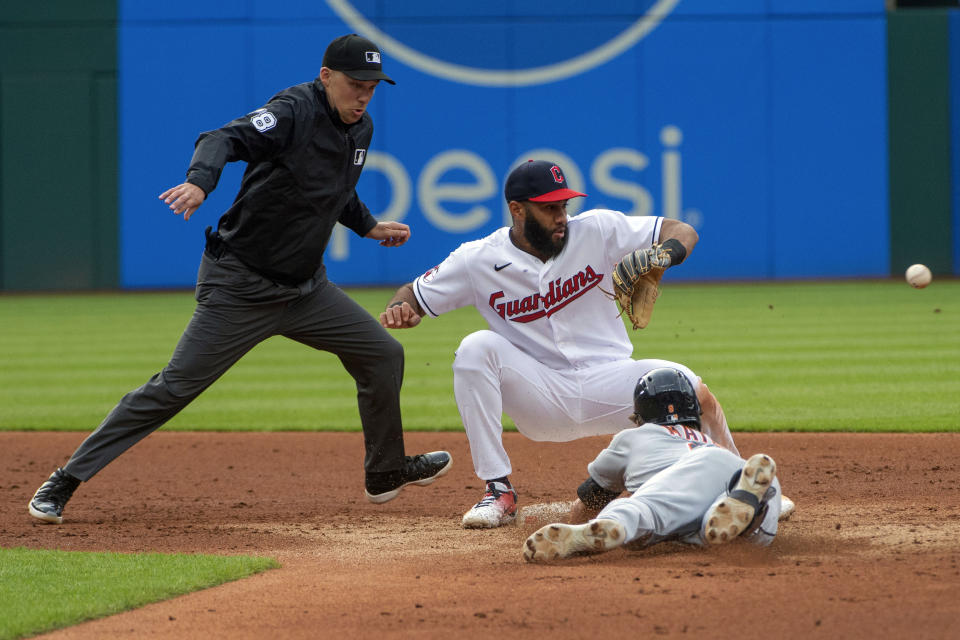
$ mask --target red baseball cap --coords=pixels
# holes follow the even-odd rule
[[[569,189],[563,172],[555,163],[539,160],[529,160],[515,168],[509,175],[505,185],[504,194],[507,202],[528,200],[538,202],[552,202],[570,199],[574,197],[585,197],[587,194]]]

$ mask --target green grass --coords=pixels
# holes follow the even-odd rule
[[[279,565],[273,559],[232,556],[93,553],[15,549],[0,549],[0,640],[18,638],[75,624],[83,621],[102,617],[251,575]]]
[[[894,281],[871,281],[687,285],[667,282],[650,327],[632,334],[636,357],[657,357],[686,363],[705,379],[721,401],[734,430],[879,431],[960,431],[960,280],[939,280],[920,292]],[[193,310],[190,292],[86,295],[0,295],[0,429],[46,429],[92,430],[125,392],[140,385],[164,365]],[[336,358],[278,337],[257,347],[165,428],[188,430],[342,430],[359,428],[354,385]],[[402,400],[406,430],[462,429],[453,396],[451,362],[461,337],[486,325],[474,309],[464,309],[393,334],[405,345],[407,366]],[[378,314],[394,289],[362,289],[348,292],[370,311]]]

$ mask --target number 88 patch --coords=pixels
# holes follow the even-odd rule
[[[264,132],[275,127],[277,123],[277,120],[274,114],[264,108],[263,108],[249,114],[251,124],[260,132]]]

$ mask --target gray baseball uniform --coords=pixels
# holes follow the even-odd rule
[[[631,491],[632,495],[614,500],[601,510],[597,518],[614,520],[625,526],[627,545],[644,547],[671,540],[698,545],[705,545],[702,534],[704,516],[716,499],[724,494],[734,473],[744,466],[745,460],[718,446],[706,435],[694,429],[682,426],[665,426],[648,423],[621,431],[587,468],[592,479],[605,489],[615,492]],[[775,478],[773,485],[777,493],[769,502],[769,508],[759,528],[747,537],[749,541],[762,546],[769,545],[776,534],[780,509],[780,483]]]

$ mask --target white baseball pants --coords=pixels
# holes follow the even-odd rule
[[[612,434],[633,426],[628,417],[633,413],[633,392],[638,379],[656,367],[672,367],[684,372],[695,391],[700,385],[698,377],[686,366],[670,361],[655,359],[615,361],[583,369],[553,370],[521,351],[500,335],[484,329],[466,336],[460,344],[453,364],[455,397],[468,439],[476,473],[483,481],[509,475],[512,469],[509,457],[503,446],[501,417],[504,412],[512,418],[520,433],[535,441],[563,442],[594,435]]]

